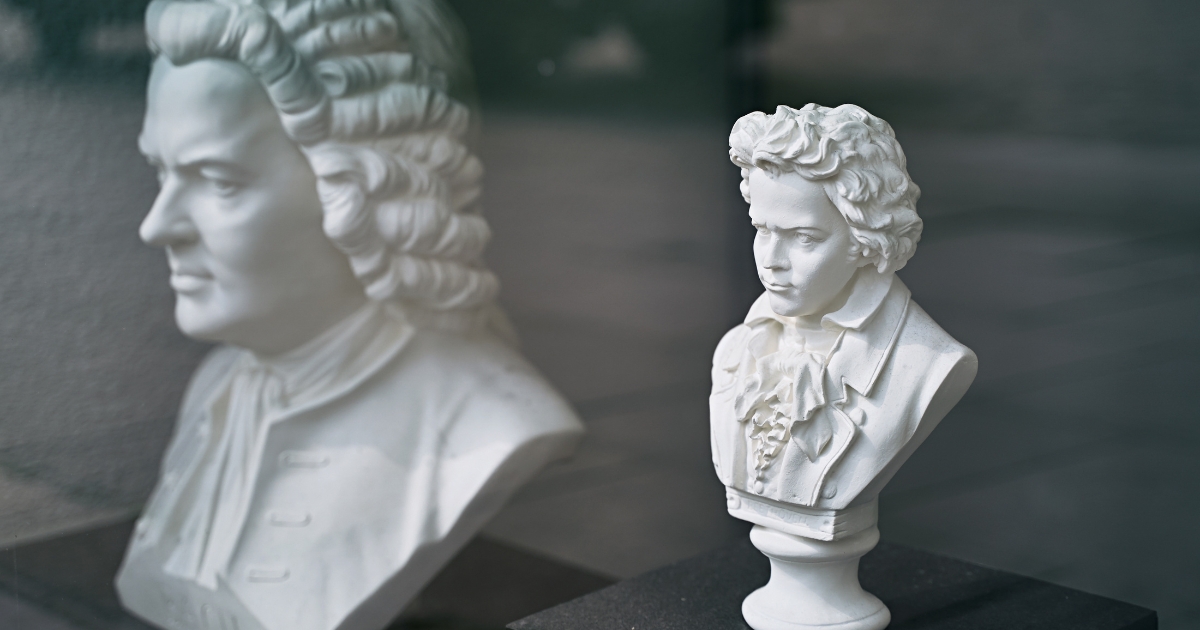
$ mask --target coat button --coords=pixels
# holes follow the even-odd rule
[[[258,583],[279,583],[287,580],[290,575],[290,570],[285,567],[254,567],[247,570],[247,577],[248,581]]]
[[[304,527],[311,523],[312,518],[310,514],[305,512],[295,512],[271,511],[268,517],[269,523],[274,526],[283,527]]]
[[[211,604],[201,604],[199,617],[205,630],[238,630],[239,626],[236,616],[228,614]]]
[[[327,466],[330,462],[329,456],[316,452],[291,450],[280,453],[279,460],[280,465],[287,468],[321,468]]]
[[[825,499],[831,499],[835,497],[837,493],[836,485],[830,484],[824,491],[822,495]]]

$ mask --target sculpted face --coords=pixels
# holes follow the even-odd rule
[[[820,317],[838,308],[845,299],[845,290],[858,268],[868,263],[860,256],[850,254],[854,240],[847,222],[827,196],[822,186],[795,174],[788,174],[775,178],[760,169],[752,169],[749,180],[751,205],[749,212],[752,223],[757,229],[754,252],[759,277],[768,292],[771,308],[779,315],[813,319],[810,324],[819,325]]]
[[[161,190],[139,231],[144,242],[165,248],[171,273],[170,282],[177,295],[175,317],[182,332],[199,339],[231,343],[268,356],[289,350],[309,341],[365,303],[366,298],[347,261],[322,232],[322,211],[311,166],[285,132],[262,86],[240,64],[219,60],[201,60],[178,68],[161,59],[156,62],[149,82],[147,111],[138,146],[159,173]]]

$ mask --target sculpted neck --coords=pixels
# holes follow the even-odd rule
[[[795,316],[788,318],[793,326],[806,332],[820,333],[826,330],[824,323],[826,316],[837,311],[844,307],[853,289],[854,283],[850,282],[836,297],[817,312],[812,314]]]
[[[480,306],[464,309],[438,310],[415,304],[402,302],[389,302],[388,307],[394,313],[415,327],[421,329],[434,330],[465,335],[486,331],[515,347],[517,339],[515,330],[502,309],[494,302],[489,302]]]
[[[337,326],[358,311],[368,303],[368,298],[360,291],[353,291],[322,307],[291,314],[254,338],[248,344],[233,340],[231,343],[249,350],[262,359],[269,360],[286,355],[308,344]]]

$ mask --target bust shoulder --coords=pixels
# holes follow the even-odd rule
[[[965,383],[960,386],[964,393],[973,379],[979,363],[974,352],[958,341],[937,324],[914,300],[910,300],[907,313],[896,343],[892,364],[903,370],[917,370],[913,373],[923,375],[922,384],[933,387],[935,391],[943,388],[944,383],[951,375],[968,376]],[[957,378],[950,388],[957,388]]]
[[[747,324],[739,324],[725,333],[719,342],[714,352],[713,359],[713,369],[729,369],[737,366],[741,353],[745,348],[751,329]]]
[[[455,413],[446,416],[447,447],[450,456],[498,443],[522,443],[541,436],[565,434],[573,439],[582,434],[583,426],[569,405],[535,368],[509,345],[488,333],[463,334],[420,328],[388,371],[387,379],[415,380],[421,384],[421,394],[455,409]]]
[[[438,482],[436,518],[438,531],[448,532],[453,528],[478,529],[500,506],[500,502],[550,462],[569,455],[583,436],[584,427],[570,406],[514,348],[489,334],[465,334],[418,328],[403,351],[381,372],[378,384],[395,403],[391,409],[412,409],[414,403],[426,411],[420,415],[436,426],[438,437],[437,458]]]

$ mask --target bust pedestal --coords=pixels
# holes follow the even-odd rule
[[[743,602],[742,611],[745,620],[755,630],[800,630],[820,628],[824,630],[881,630],[888,625],[891,616],[886,606],[876,597],[863,590],[858,579],[859,560],[879,542],[879,531],[874,527],[837,541],[822,541],[786,533],[756,524],[750,534],[751,543],[771,561],[771,576],[767,584],[751,593]]]

